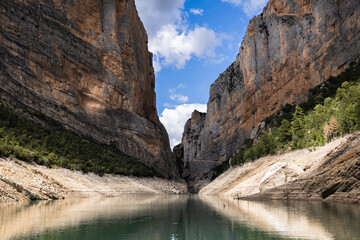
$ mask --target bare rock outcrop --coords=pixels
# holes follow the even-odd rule
[[[112,197],[121,196],[125,194],[184,194],[188,193],[186,184],[184,180],[171,180],[156,178],[143,178],[106,174],[101,177],[93,173],[84,174],[82,172],[59,168],[49,168],[21,161],[16,159],[0,158],[0,203],[7,202],[14,202],[36,200],[43,200],[66,199],[96,197]]]
[[[134,0],[14,0],[0,2],[0,91],[1,97],[21,104],[38,111],[61,123],[67,128],[105,143],[113,143],[123,152],[138,159],[167,177],[174,177],[178,176],[169,145],[167,133],[157,116],[154,86],[155,82],[152,60],[152,56],[147,47],[147,35],[137,13]]]
[[[289,164],[286,162],[278,162],[272,166],[264,176],[262,179],[259,184],[259,189],[260,191],[264,191],[268,189],[271,189],[277,186],[286,184],[288,182],[292,182],[290,181],[295,180],[305,171],[298,166],[294,164]]]
[[[253,18],[249,24],[238,55],[235,61],[211,86],[205,122],[197,137],[196,146],[190,146],[194,142],[184,142],[184,157],[195,168],[199,178],[209,178],[207,165],[211,164],[215,166],[230,158],[251,134],[256,127],[266,118],[279,110],[286,104],[297,104],[305,101],[309,90],[325,81],[331,76],[337,75],[346,69],[351,62],[357,61],[360,57],[360,1],[316,0],[270,0],[260,15]],[[194,157],[194,152],[188,149],[198,149]],[[187,138],[187,131],[183,136]]]
[[[360,203],[360,131],[353,134],[336,140],[320,148],[315,151],[301,150],[284,154],[265,157],[244,165],[232,168],[220,176],[201,190],[199,194],[210,195],[217,195],[243,199],[271,199],[282,200],[286,199],[307,200],[335,201],[353,203]]]

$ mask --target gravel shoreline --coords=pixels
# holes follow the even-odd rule
[[[36,200],[68,199],[94,197],[114,197],[126,194],[136,194],[140,193],[151,194],[188,194],[186,182],[182,180],[169,180],[157,178],[141,178],[106,174],[101,177],[93,173],[83,174],[82,172],[67,170],[69,169],[55,168],[50,169],[46,167],[24,162],[16,159],[4,158],[0,158],[0,202],[12,202]]]

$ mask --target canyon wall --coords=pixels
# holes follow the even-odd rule
[[[262,120],[280,110],[286,103],[297,104],[305,101],[309,90],[327,80],[330,76],[334,76],[345,70],[351,62],[357,61],[360,56],[360,1],[320,0],[270,0],[262,13],[251,20],[237,57],[233,64],[211,85],[210,93],[205,120],[200,119],[202,127],[196,131],[196,137],[193,132],[184,131],[182,146],[184,150],[184,161],[192,169],[189,179],[193,181],[200,179],[209,179],[212,175],[210,169],[229,159],[241,146],[246,138],[250,138],[252,130],[260,124]],[[191,137],[197,141],[186,141]]]
[[[115,144],[122,152],[139,159],[147,165],[155,169],[166,177],[178,177],[165,128],[159,121],[156,109],[155,80],[151,54],[147,47],[147,34],[137,14],[134,0],[13,0],[0,2],[0,93],[2,98],[13,101],[40,112],[61,123],[67,128],[86,136],[90,136],[98,141],[109,144]]]

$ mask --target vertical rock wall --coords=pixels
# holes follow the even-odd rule
[[[152,63],[152,56],[147,47],[147,35],[137,13],[134,0],[13,0],[0,2],[0,97],[14,101],[41,112],[63,124],[67,128],[105,143],[114,143],[123,152],[139,159],[168,177],[176,177],[177,173],[169,145],[167,133],[157,117],[154,87],[155,81]]]
[[[360,57],[360,1],[326,0],[271,0],[260,15],[253,18],[249,24],[238,55],[235,61],[211,86],[205,122],[203,128],[198,131],[195,156],[191,150],[195,148],[192,142],[183,142],[184,154],[184,159],[188,159],[197,178],[210,178],[209,165],[216,166],[230,158],[246,139],[250,137],[251,131],[264,119],[279,110],[287,103],[292,104],[297,104],[305,101],[309,90],[325,81],[331,76],[337,75],[346,69],[352,61],[357,61]],[[183,138],[188,138],[188,134],[185,130]]]

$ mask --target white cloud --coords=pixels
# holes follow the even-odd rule
[[[197,9],[191,8],[190,11],[192,14],[197,15],[203,16],[203,14],[204,10],[202,9]]]
[[[227,2],[235,5],[240,6],[240,4],[244,1],[242,0],[220,0],[223,2]]]
[[[186,88],[186,85],[184,84],[180,84],[176,87],[179,89]]]
[[[171,104],[166,102],[166,103],[163,104],[163,107],[168,108],[174,108],[177,106],[173,104]]]
[[[193,111],[197,110],[201,112],[206,112],[207,108],[207,104],[182,104],[184,105],[175,106],[177,107],[173,109],[165,108],[164,110],[161,114],[160,116],[160,120],[166,128],[169,135],[171,149],[172,148],[181,142],[182,135],[186,121],[190,118]]]
[[[185,103],[189,100],[188,96],[183,95],[179,94],[172,94],[171,96],[170,94],[170,99],[174,101],[180,102],[181,103]]]
[[[149,37],[150,38],[156,35],[157,32],[165,25],[170,23],[172,24],[182,19],[182,14],[181,10],[184,8],[184,4],[185,0],[136,0],[136,6],[139,14],[144,24]]]
[[[207,27],[201,26],[190,27],[184,11],[184,4],[185,0],[137,0],[136,3],[138,11],[147,31],[149,38],[149,50],[154,53],[154,68],[157,73],[164,67],[174,66],[179,69],[183,68],[190,59],[194,57],[203,58],[207,59],[216,57],[216,48],[222,44],[221,34],[216,33]],[[202,13],[201,9],[194,9]]]
[[[163,27],[152,40],[149,44],[149,49],[159,58],[155,59],[163,66],[169,66],[174,65],[179,69],[183,68],[188,61],[194,56],[201,58],[206,57],[210,58],[215,56],[215,48],[221,44],[221,42],[214,31],[206,28],[197,26],[192,30],[181,31],[174,25],[169,24]]]
[[[223,2],[227,2],[232,4],[236,6],[241,6],[243,10],[247,15],[252,17],[253,16],[259,14],[265,6],[268,1],[269,0],[220,0]]]
[[[189,99],[189,97],[181,94],[176,93],[176,89],[169,89],[168,91],[170,94],[169,98],[174,101],[175,101],[179,103],[186,103]],[[181,83],[177,88],[182,87]]]
[[[157,72],[159,72],[162,68],[159,62],[155,60],[153,62],[154,71]]]

